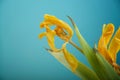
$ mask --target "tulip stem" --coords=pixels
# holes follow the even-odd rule
[[[73,46],[83,54],[84,54],[82,49],[75,44],[71,39],[69,42],[72,46]]]

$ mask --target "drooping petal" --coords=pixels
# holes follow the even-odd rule
[[[51,49],[56,51],[57,49],[55,46],[54,42],[55,32],[54,30],[50,30],[52,31],[48,31],[46,35],[48,42],[49,45]]]
[[[107,59],[105,60],[108,60],[111,64],[112,62],[110,55],[110,54],[107,49],[108,44],[114,32],[114,25],[112,24],[107,24],[109,25],[104,25],[103,28],[102,36],[101,36],[99,41],[98,44],[98,50],[102,55],[103,56]]]
[[[108,51],[109,51],[113,61],[114,62],[116,63],[116,58],[117,54],[120,49],[120,26],[113,38],[110,44]]]
[[[39,36],[39,38],[41,38],[45,36],[47,37],[48,43],[48,44],[52,50],[57,51],[57,47],[56,49],[54,42],[54,38],[56,34],[56,32],[55,31],[50,29],[48,25],[46,25],[45,21],[43,24],[42,22],[40,26],[44,27],[43,26],[46,28],[46,32],[41,33]]]

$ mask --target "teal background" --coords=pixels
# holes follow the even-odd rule
[[[47,41],[46,38],[41,39],[43,40],[38,39],[38,34],[45,31],[45,29],[41,30],[40,31],[39,25],[42,20],[43,22],[43,17],[45,13],[49,14],[54,15],[70,24],[71,25],[70,21],[68,20],[67,15],[71,16],[74,20],[82,34],[89,44],[93,47],[95,42],[96,43],[97,43],[101,34],[102,26],[105,23],[114,23],[116,30],[120,24],[120,0],[0,0],[0,80],[79,80],[79,78],[77,77],[71,72],[64,67],[45,50],[44,47],[48,47]],[[78,52],[75,48],[70,45],[67,46],[67,47],[69,51],[75,55],[80,61],[89,66],[84,56]],[[56,39],[57,47],[61,48],[60,47],[62,43],[63,42],[58,39]],[[72,39],[78,46],[79,44],[77,40],[75,33]],[[116,60],[120,65],[120,59]],[[120,53],[117,57],[120,58]]]

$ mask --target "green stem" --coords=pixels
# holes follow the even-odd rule
[[[82,49],[75,44],[71,39],[69,42],[69,43],[77,49],[83,54],[84,54]]]

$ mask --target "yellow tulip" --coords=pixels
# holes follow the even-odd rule
[[[110,55],[107,49],[108,44],[114,32],[114,25],[112,24],[105,25],[104,23],[103,27],[102,36],[101,36],[99,41],[98,44],[98,50],[101,54],[101,55],[105,57],[108,61],[109,62],[112,64],[111,56]]]
[[[112,37],[112,36],[114,32],[114,25],[112,24],[108,24],[103,26],[102,36],[101,36],[99,41],[98,44],[98,50],[103,57],[114,67],[119,74],[120,74],[120,70],[119,72],[120,67],[118,66],[116,62],[116,58],[117,54],[120,49],[120,28],[119,28],[113,38]]]
[[[44,21],[40,24],[40,28],[46,28],[46,32],[41,33],[39,36],[39,38],[43,38],[45,35],[47,37],[48,43],[52,51],[56,52],[57,51],[62,51],[66,60],[70,66],[73,72],[74,71],[75,71],[78,65],[77,60],[72,54],[70,54],[66,48],[66,45],[67,43],[71,38],[73,34],[73,32],[69,25],[61,20],[60,20],[54,16],[52,16],[47,14],[45,15],[44,16]],[[55,35],[56,35],[61,38],[61,39],[65,41],[65,42],[62,47],[62,49],[58,49],[55,47],[54,40]],[[50,26],[54,25],[57,27],[53,30],[52,29],[51,31]]]

